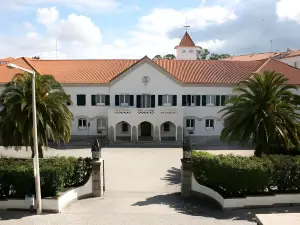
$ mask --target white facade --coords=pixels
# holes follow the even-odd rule
[[[105,135],[109,137],[111,142],[147,142],[149,141],[157,143],[168,141],[181,142],[184,134],[190,136],[191,140],[197,143],[202,142],[219,141],[219,136],[222,129],[221,115],[217,113],[225,106],[217,106],[215,106],[218,97],[220,105],[225,96],[231,96],[232,92],[233,86],[184,85],[161,69],[155,64],[146,60],[119,76],[106,85],[64,85],[65,93],[70,94],[73,104],[69,107],[73,114],[72,138],[82,140],[99,135],[99,129]],[[93,105],[92,100],[92,95],[109,95],[109,105]],[[85,105],[78,106],[77,95],[85,95]],[[138,100],[140,95],[145,95],[145,104]],[[100,120],[103,126],[99,128],[99,120]],[[127,97],[120,97],[120,95],[127,95]],[[169,95],[169,97],[161,96],[163,95]],[[187,98],[182,96],[187,94]],[[181,101],[185,98],[185,103]],[[117,99],[119,104],[115,104]],[[206,104],[203,103],[206,98]]]
[[[197,58],[197,49],[200,48],[196,46],[190,47],[185,47],[177,46],[176,51],[176,59],[179,60],[196,60]]]
[[[280,61],[285,63],[291,66],[298,68],[300,68],[300,56],[294,56],[296,57],[292,57],[280,59]]]

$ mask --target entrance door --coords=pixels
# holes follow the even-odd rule
[[[147,137],[152,136],[151,131],[152,126],[151,123],[147,122],[143,122],[142,124],[141,122],[141,136],[143,137]]]

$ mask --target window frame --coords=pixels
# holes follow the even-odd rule
[[[206,95],[206,106],[215,106],[216,104],[216,95]]]
[[[88,124],[87,119],[85,118],[78,118],[78,130],[87,130]],[[85,126],[83,126],[84,123],[82,122],[85,121]],[[81,127],[80,125],[80,121],[82,121],[81,123]]]
[[[124,107],[128,107],[130,104],[130,94],[119,94],[119,105],[123,107],[126,106]],[[123,98],[124,101],[122,101],[122,96]],[[128,100],[128,102],[125,101]]]
[[[187,129],[195,129],[195,119],[186,119],[185,125]],[[191,125],[193,124],[193,126]],[[192,122],[193,120],[193,123]]]
[[[167,94],[163,94],[162,97],[162,106],[172,106],[173,100],[173,95]],[[165,104],[165,97],[167,101]]]
[[[104,94],[95,94],[95,105],[98,106],[104,106],[106,102],[106,95]],[[99,102],[97,100],[101,100]],[[99,99],[98,98],[99,96]],[[105,101],[102,101],[103,100]]]
[[[215,124],[214,119],[206,119],[205,122],[205,129],[208,130],[214,130],[214,126]],[[208,127],[207,124],[207,120],[208,122]]]
[[[107,124],[106,119],[102,118],[97,118],[97,126],[97,130],[104,130],[106,127],[106,122]],[[100,126],[99,127],[99,122],[98,121],[102,121],[100,122]]]

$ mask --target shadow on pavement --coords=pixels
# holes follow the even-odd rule
[[[20,219],[26,217],[36,216],[36,214],[35,213],[31,213],[28,211],[0,211],[0,221],[9,220],[15,220]],[[43,215],[48,215],[48,213],[43,213]]]
[[[268,208],[252,209],[248,209],[232,210],[222,211],[217,203],[211,199],[205,196],[195,197],[187,199],[183,199],[180,195],[180,193],[173,193],[171,194],[161,195],[157,195],[135,203],[131,206],[137,206],[158,205],[162,204],[167,205],[175,210],[180,213],[193,216],[197,216],[206,217],[225,220],[235,220],[248,221],[255,222],[255,215],[258,214],[286,213],[300,213],[300,207],[280,207]]]
[[[161,180],[168,181],[169,183],[169,185],[173,185],[180,184],[181,182],[181,170],[177,168],[173,167],[171,169],[167,170],[167,175],[166,173],[165,177],[161,178]]]

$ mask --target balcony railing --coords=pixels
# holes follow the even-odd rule
[[[182,107],[168,107],[150,108],[129,108],[118,107],[114,108],[110,108],[111,112],[117,115],[159,115],[164,116],[162,115],[170,116],[180,114],[182,114]]]

